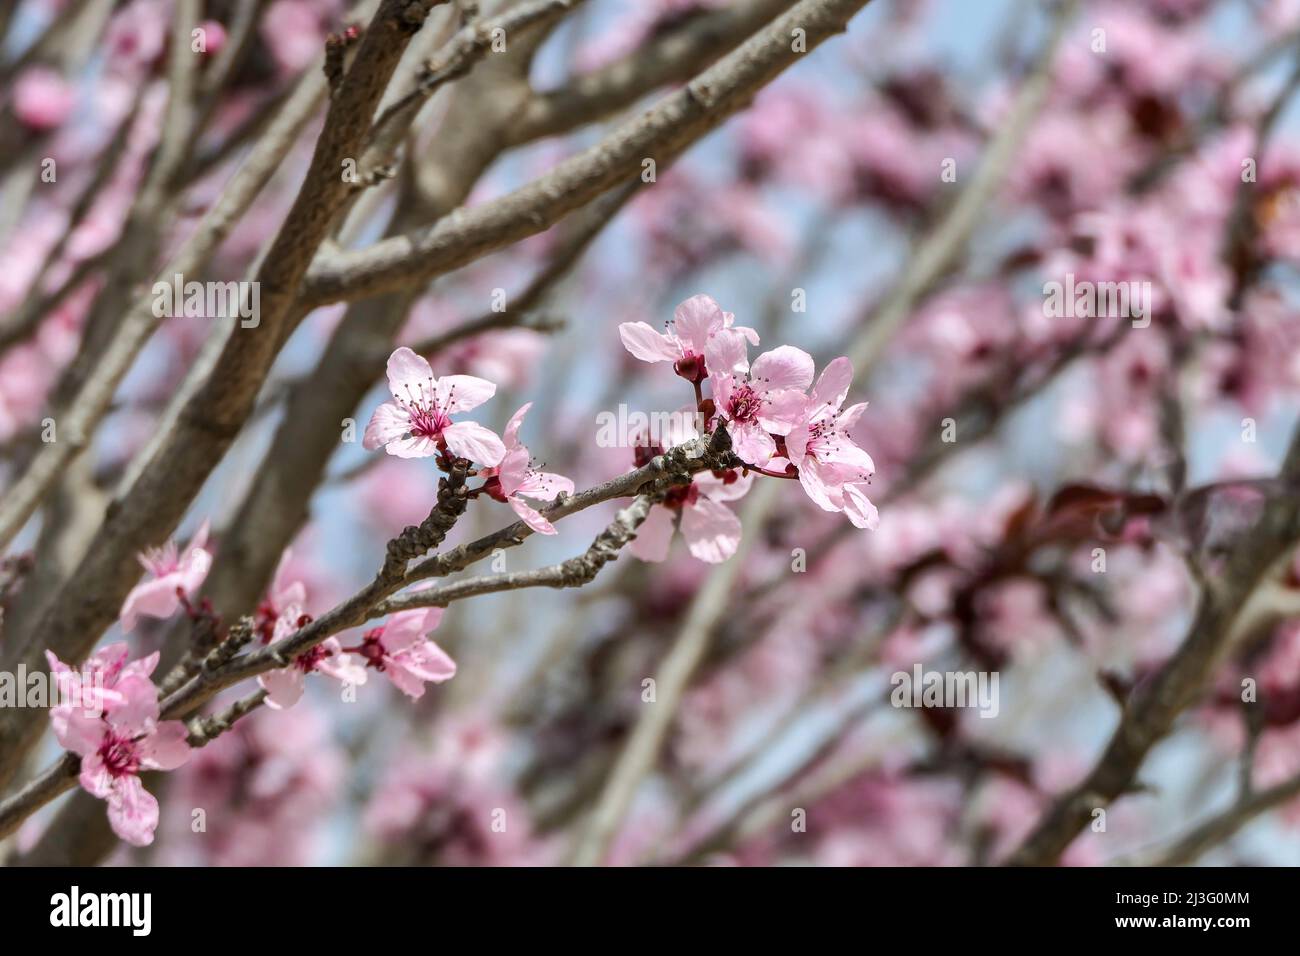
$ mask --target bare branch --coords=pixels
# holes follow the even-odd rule
[[[415,235],[386,239],[360,251],[336,253],[315,264],[307,276],[303,299],[308,307],[364,297],[431,279],[508,244],[540,232],[617,184],[629,182],[641,175],[643,159],[652,158],[661,166],[750,102],[755,92],[802,56],[792,49],[791,37],[796,28],[806,31],[808,51],[847,27],[848,20],[870,0],[804,0],[784,16],[643,115],[617,129],[598,144],[568,160],[540,179],[496,200],[470,209],[462,209]]]
[[[614,520],[597,537],[584,553],[553,565],[535,570],[484,575],[436,587],[408,592],[380,603],[371,613],[375,617],[413,608],[436,606],[444,607],[457,600],[479,595],[533,587],[564,588],[580,587],[594,579],[604,565],[617,558],[618,552],[632,540],[655,502],[651,496],[642,494],[628,507],[619,511]]]
[[[356,57],[330,107],[304,183],[255,279],[260,285],[260,326],[249,333],[231,336],[206,386],[185,405],[179,420],[124,497],[116,501],[66,587],[75,589],[78,596],[54,601],[35,628],[22,655],[31,670],[41,668],[45,647],[67,660],[81,660],[117,612],[135,577],[130,556],[149,545],[158,543],[171,533],[198,489],[229,446],[252,407],[259,386],[298,315],[294,308],[297,289],[310,261],[329,230],[350,189],[341,174],[343,160],[357,156],[383,92],[403,52],[431,6],[432,0],[384,0],[364,35]],[[41,710],[13,709],[0,716],[0,784],[11,778],[22,755],[39,735]],[[0,514],[10,514],[10,496],[6,498]],[[10,519],[0,530],[21,522]],[[130,360],[118,364],[123,372]]]
[[[1149,750],[1169,733],[1177,716],[1195,701],[1240,630],[1261,584],[1300,540],[1300,426],[1296,428],[1285,462],[1279,474],[1284,491],[1268,503],[1252,530],[1244,535],[1226,563],[1222,580],[1202,591],[1194,620],[1180,646],[1149,683],[1141,685],[1128,702],[1106,748],[1085,780],[1055,800],[1033,831],[1007,861],[1011,865],[1048,865],[1054,863],[1088,822],[1093,810],[1105,806],[1129,790]]]

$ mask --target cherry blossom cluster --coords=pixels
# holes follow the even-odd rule
[[[854,371],[848,357],[834,358],[815,379],[814,359],[805,351],[786,344],[762,353],[750,364],[747,347],[760,344],[754,329],[735,325],[735,317],[707,295],[698,294],[681,303],[661,333],[643,321],[621,324],[621,342],[636,359],[651,363],[670,362],[676,374],[693,385],[698,412],[706,433],[725,426],[744,468],[698,476],[652,511],[629,550],[644,560],[659,561],[667,556],[676,513],[691,553],[703,561],[720,562],[734,554],[740,542],[740,520],[721,503],[738,499],[748,491],[754,474],[798,480],[810,498],[825,511],[843,513],[859,528],[874,529],[879,523],[878,512],[865,493],[875,466],[869,454],[855,443],[850,433],[868,405],[859,403],[844,407]],[[642,456],[664,451],[657,445],[641,449]],[[683,428],[680,441],[698,437]]]
[[[472,492],[475,497],[483,494],[508,504],[534,530],[543,534],[556,534],[554,527],[525,499],[550,501],[559,494],[572,494],[575,484],[566,477],[534,469],[529,451],[517,437],[531,403],[523,405],[509,420],[503,439],[481,424],[466,421],[452,422],[451,415],[476,409],[495,394],[496,384],[470,374],[435,377],[428,362],[405,346],[392,353],[387,362],[387,376],[392,398],[375,409],[364,435],[363,446],[370,451],[383,447],[388,454],[403,458],[435,457],[441,467],[448,470],[453,459],[460,458],[481,466],[473,473],[486,481]]]
[[[649,362],[671,362],[676,373],[691,383],[705,433],[726,427],[741,467],[702,474],[671,490],[648,517],[629,549],[644,560],[664,560],[678,516],[691,553],[702,561],[721,562],[734,554],[740,539],[740,521],[723,503],[743,497],[757,475],[798,480],[813,501],[826,511],[844,512],[857,527],[874,528],[880,519],[864,490],[875,468],[870,457],[849,435],[867,405],[844,405],[853,373],[848,358],[835,358],[815,380],[813,357],[792,346],[777,347],[748,362],[748,347],[759,343],[756,331],[740,326],[707,295],[697,295],[682,303],[662,334],[641,321],[620,326],[621,341],[636,358]],[[362,445],[401,458],[432,457],[447,472],[458,462],[483,482],[468,493],[507,503],[530,528],[545,535],[557,531],[535,505],[575,491],[571,479],[536,469],[519,435],[530,403],[511,416],[501,437],[479,423],[452,419],[485,403],[497,391],[494,383],[472,375],[435,376],[426,360],[404,346],[388,357],[387,376],[392,398],[375,408]],[[160,721],[159,690],[149,678],[160,660],[157,652],[128,664],[125,642],[98,651],[87,666],[103,680],[94,712],[63,703],[50,716],[60,744],[81,757],[80,783],[89,792],[105,800],[114,832],[135,846],[152,843],[159,807],[140,782],[140,771],[174,769],[189,759],[188,731],[181,721]],[[351,643],[332,635],[295,657],[288,666],[263,673],[257,679],[271,710],[289,709],[303,697],[307,674],[320,673],[351,687],[366,683],[368,669],[383,673],[399,691],[418,700],[426,685],[453,678],[457,664],[427,636],[441,622],[442,607],[401,610]],[[122,631],[132,632],[142,616],[166,620],[183,608],[194,620],[211,615],[210,604],[192,604],[214,562],[205,521],[183,550],[172,541],[139,557],[149,577],[130,591],[119,614]],[[251,618],[252,634],[265,646],[285,641],[309,623],[306,583],[292,575],[286,551],[269,590]],[[71,668],[50,654],[50,663],[57,680],[71,680]],[[646,445],[637,449],[638,464],[665,449]],[[699,437],[685,428],[669,446]]]
[[[102,648],[84,663],[82,674],[91,676],[80,683],[83,699],[74,702],[72,692],[62,695],[64,701],[50,710],[51,726],[60,745],[81,757],[79,783],[89,794],[106,801],[110,826],[121,839],[135,846],[150,845],[159,817],[158,800],[145,790],[139,776],[145,770],[174,770],[190,758],[186,727],[181,721],[160,721],[158,691],[150,677],[160,660],[158,651],[128,664],[128,647],[123,641]],[[61,690],[70,691],[79,674],[47,650],[48,663]],[[83,698],[88,692],[97,698],[91,702]]]

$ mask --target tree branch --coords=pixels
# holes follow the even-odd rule
[[[759,89],[802,56],[791,49],[794,30],[805,30],[808,51],[847,27],[848,20],[870,0],[803,0],[787,14],[640,117],[620,127],[596,145],[566,161],[545,176],[501,198],[470,209],[464,209],[411,236],[389,238],[362,250],[331,254],[315,264],[307,276],[302,300],[309,307],[369,296],[436,277],[499,248],[542,231],[612,187],[640,176],[642,159],[652,158],[662,165],[746,105]]]

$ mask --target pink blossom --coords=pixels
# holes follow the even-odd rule
[[[620,337],[626,349],[638,360],[654,363],[666,361],[673,362],[676,372],[692,381],[701,381],[708,373],[705,367],[705,352],[715,337],[728,333],[741,335],[753,345],[757,345],[759,340],[756,332],[750,328],[734,326],[734,314],[724,312],[715,300],[705,294],[698,294],[679,304],[674,313],[674,319],[666,325],[666,332],[660,333],[644,322],[622,323],[619,328]]]
[[[46,67],[33,67],[23,72],[14,83],[12,106],[14,114],[21,123],[34,130],[45,131],[58,127],[67,119],[75,106],[76,96],[74,89],[55,71]]]
[[[500,438],[484,426],[471,422],[452,422],[450,415],[476,408],[495,394],[496,385],[483,379],[465,375],[451,375],[435,378],[427,361],[406,346],[392,352],[387,364],[387,374],[393,400],[382,404],[375,410],[363,437],[363,447],[371,451],[383,446],[388,453],[403,458],[428,457],[444,451],[489,466],[499,465],[506,451]]]
[[[856,527],[874,529],[879,521],[877,510],[867,498],[865,488],[868,479],[875,469],[870,455],[854,443],[849,434],[867,406],[865,402],[842,408],[854,373],[848,358],[840,357],[833,360],[823,371],[807,400],[801,421],[786,436],[785,443],[790,463],[797,467],[800,482],[811,499],[826,511],[844,512]]]
[[[163,619],[172,616],[181,605],[180,593],[189,598],[196,592],[206,578],[212,562],[211,552],[206,548],[209,526],[206,520],[196,533],[183,555],[179,554],[175,543],[170,540],[161,548],[147,550],[137,558],[153,578],[138,585],[128,594],[120,613],[121,627],[126,632],[133,630],[140,615]]]
[[[710,348],[708,358],[712,396],[718,413],[727,424],[735,453],[748,464],[764,466],[776,452],[776,444],[771,435],[787,435],[799,422],[807,401],[804,391],[811,385],[814,372],[813,358],[807,353],[791,346],[782,346],[764,353],[757,358],[747,373],[738,374],[730,369],[749,364],[744,360],[745,340],[738,335],[716,338]]]
[[[498,467],[486,469],[481,473],[490,479],[487,484],[488,493],[499,500],[508,502],[521,519],[537,532],[550,535],[558,533],[552,524],[524,500],[525,497],[549,502],[559,494],[573,494],[575,486],[571,479],[557,474],[532,469],[530,452],[518,439],[518,433],[525,415],[532,405],[528,402],[514,414],[508,423],[503,436],[507,452]]]
[[[259,676],[258,683],[267,693],[266,706],[276,710],[289,708],[299,701],[304,693],[306,674],[313,672],[320,672],[345,684],[361,685],[366,681],[365,668],[345,652],[337,638],[330,637],[295,658],[289,667],[268,672]],[[271,644],[286,639],[309,621],[299,605],[290,605],[275,622]]]
[[[151,844],[159,816],[158,801],[143,788],[139,775],[144,770],[171,770],[184,764],[190,756],[186,726],[180,721],[161,721],[157,689],[149,678],[159,659],[157,652],[131,664],[125,664],[125,644],[116,644],[104,649],[92,659],[94,667],[112,681],[111,694],[103,697],[107,706],[102,715],[93,716],[82,707],[63,703],[51,709],[51,723],[60,745],[82,757],[79,781],[86,791],[108,803],[108,817],[114,833],[135,847]],[[67,674],[71,669],[47,653],[52,669],[58,674]]]
[[[401,611],[393,615],[386,624],[365,632],[362,644],[355,649],[368,665],[383,673],[400,691],[417,700],[423,695],[425,682],[440,683],[452,678],[456,672],[456,664],[439,646],[425,636],[439,625],[443,608],[432,607]]]
[[[307,601],[306,585],[291,574],[292,551],[286,548],[277,567],[270,590],[256,610],[255,615],[256,630],[264,645],[274,640],[276,623],[292,609],[297,609],[296,620]]]
[[[682,534],[692,555],[701,561],[719,563],[728,559],[736,552],[741,539],[742,527],[739,518],[723,502],[739,499],[747,493],[753,480],[753,475],[743,475],[733,470],[718,476],[711,473],[701,473],[688,485],[673,489],[663,503],[652,507],[647,517],[638,530],[637,537],[626,547],[629,552],[644,561],[657,562],[666,560],[675,526],[679,521]]]
[[[63,706],[75,704],[80,710],[101,713],[111,704],[122,704],[126,698],[116,689],[118,683],[148,676],[156,666],[159,656],[157,652],[132,663],[127,664],[128,648],[126,642],[116,642],[100,649],[84,662],[79,670],[60,661],[52,652],[46,651],[46,657],[60,694],[60,703],[53,707],[51,716],[55,731],[59,734],[61,725],[66,725],[66,711]]]

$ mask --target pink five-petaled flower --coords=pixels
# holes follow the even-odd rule
[[[362,644],[356,649],[368,665],[384,673],[399,690],[417,700],[423,695],[425,682],[440,683],[454,677],[457,668],[455,662],[435,643],[424,636],[438,626],[443,612],[443,608],[431,607],[401,611],[393,615],[385,624],[365,632]]]
[[[825,510],[845,513],[856,527],[874,529],[879,521],[877,510],[866,497],[864,486],[875,468],[871,456],[851,440],[848,434],[868,405],[862,402],[842,409],[853,375],[852,365],[846,357],[840,357],[833,360],[823,371],[807,400],[801,420],[784,438],[789,462],[797,467],[801,484],[811,499]]]
[[[207,547],[209,524],[205,521],[191,540],[183,555],[178,554],[177,546],[170,540],[161,548],[147,550],[137,558],[153,578],[138,585],[129,592],[121,609],[120,619],[123,632],[131,632],[141,614],[166,620],[180,608],[178,589],[188,597],[193,595],[203,583],[211,567],[212,556]]]
[[[660,333],[645,322],[622,323],[619,328],[620,337],[626,349],[637,359],[653,363],[671,361],[677,374],[693,382],[702,382],[708,373],[705,362],[706,351],[715,336],[742,336],[755,346],[759,343],[758,334],[751,328],[734,326],[734,314],[724,312],[715,300],[706,295],[696,294],[676,307],[673,320],[666,324],[666,332]]]
[[[466,375],[451,375],[435,378],[427,361],[407,347],[400,347],[390,355],[387,365],[387,376],[393,400],[382,404],[375,410],[363,437],[363,447],[371,451],[383,446],[388,453],[403,458],[429,457],[448,449],[452,455],[488,466],[497,466],[506,453],[501,438],[484,426],[471,422],[452,422],[450,415],[476,408],[494,395],[497,386],[483,379]]]
[[[535,531],[548,535],[557,533],[553,525],[534,508],[524,501],[523,497],[549,502],[561,493],[573,494],[575,487],[572,479],[556,474],[532,469],[529,451],[517,438],[525,415],[532,406],[528,402],[514,414],[508,423],[503,435],[507,452],[498,467],[485,469],[480,473],[489,479],[485,487],[488,494],[499,500],[507,502],[525,523]]]
[[[316,670],[345,684],[361,685],[366,681],[365,668],[344,651],[339,641],[332,636],[308,650],[297,656],[288,667],[267,672],[259,676],[258,683],[267,693],[266,703],[269,708],[279,710],[291,707],[300,700],[304,692],[306,675]],[[288,637],[311,620],[298,605],[289,605],[276,621],[271,644]]]
[[[706,472],[698,473],[690,484],[672,489],[662,503],[653,507],[626,549],[643,561],[660,562],[667,558],[678,515],[682,534],[693,557],[709,563],[722,563],[735,553],[741,540],[742,526],[738,516],[721,502],[743,498],[752,484],[753,476],[730,470],[719,474]],[[642,465],[661,452],[659,447],[637,448],[637,464]]]
[[[787,435],[802,419],[808,401],[804,393],[813,380],[814,364],[810,354],[791,346],[782,346],[759,355],[750,369],[745,354],[745,341],[738,336],[717,336],[706,351],[713,400],[717,413],[727,422],[734,452],[746,463],[763,467],[778,450],[772,435]],[[734,370],[747,368],[748,372]]]
[[[74,703],[61,703],[51,710],[52,726],[60,745],[82,757],[79,781],[86,791],[107,802],[110,826],[120,838],[137,847],[151,844],[160,814],[157,800],[143,788],[139,774],[146,770],[172,770],[184,764],[191,754],[185,725],[180,721],[161,721],[157,689],[149,678],[159,659],[158,653],[124,666],[125,644],[114,644],[92,658],[93,664],[106,679],[111,678],[111,692],[104,695],[105,710],[99,716]],[[47,651],[47,656],[57,676],[71,670]]]

